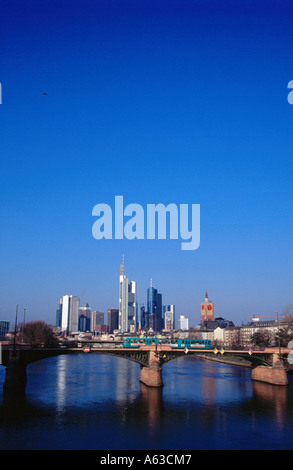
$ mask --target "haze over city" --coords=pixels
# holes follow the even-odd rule
[[[0,319],[14,323],[16,303],[19,307],[20,320],[25,307],[28,320],[41,319],[54,325],[58,298],[66,294],[79,296],[95,310],[118,308],[119,292],[119,268],[124,254],[127,279],[136,281],[138,307],[145,302],[151,276],[153,285],[162,295],[164,304],[176,304],[176,316],[187,315],[191,327],[199,323],[201,302],[207,289],[214,306],[215,316],[223,316],[238,324],[249,321],[253,315],[275,315],[293,302],[292,287],[292,172],[293,168],[292,147],[293,107],[288,101],[288,82],[293,79],[292,44],[292,2],[283,1],[281,6],[272,1],[234,2],[168,1],[82,2],[73,1],[23,2],[16,0],[1,5],[0,54],[1,59],[0,80],[2,87],[0,154],[1,220],[1,288]],[[114,207],[114,196],[123,196],[125,204],[200,204],[200,245],[195,251],[181,251],[181,240],[97,240],[92,236],[93,207],[101,202]]]

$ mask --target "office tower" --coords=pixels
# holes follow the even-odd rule
[[[156,305],[157,323],[158,331],[161,331],[164,327],[164,323],[162,313],[162,294],[161,294],[157,292],[156,295]]]
[[[179,329],[184,330],[188,330],[189,328],[189,323],[188,318],[183,315],[180,315],[178,322]]]
[[[56,317],[56,326],[61,328],[62,322],[62,310],[63,298],[60,298],[57,304]]]
[[[124,273],[124,259],[123,263],[120,267],[119,288],[119,330],[122,332],[132,332],[136,331],[137,323],[137,304],[136,281],[130,281],[130,283]]]
[[[172,330],[174,329],[173,324],[174,326],[174,316],[172,311],[165,311],[164,316],[164,329],[167,330]]]
[[[164,305],[162,305],[162,316],[164,324],[165,326],[165,314],[167,310],[166,306]]]
[[[156,289],[152,287],[152,277],[151,279],[150,286],[147,290],[147,312],[151,314],[155,314],[156,299],[156,295],[157,291]]]
[[[89,307],[88,303],[79,307],[79,330],[80,332],[84,332],[91,331],[91,307]]]
[[[161,331],[164,327],[164,323],[162,313],[162,294],[158,293],[157,289],[153,288],[152,283],[152,277],[151,279],[150,287],[147,290],[147,306],[148,320],[149,328],[158,329],[156,330]]]
[[[69,332],[73,333],[78,331],[79,308],[79,297],[72,295],[65,295],[62,299],[62,314],[61,327],[63,331]]]
[[[105,329],[104,312],[100,311],[96,311],[92,312],[92,325],[91,329],[93,332],[96,331],[105,331]]]
[[[176,305],[172,304],[167,306],[167,309],[170,313],[171,311],[173,315],[173,329],[175,329],[175,306]]]
[[[206,289],[206,291],[205,300],[200,304],[201,306],[201,324],[205,321],[213,321],[214,319],[214,307],[213,302],[208,299],[208,294]]]
[[[113,331],[118,329],[119,323],[118,319],[119,317],[119,309],[108,309],[108,329],[109,333],[113,333]]]
[[[148,328],[147,313],[143,304],[141,307],[140,313],[141,317],[140,315],[141,321],[140,319],[141,326],[142,331],[143,329]]]

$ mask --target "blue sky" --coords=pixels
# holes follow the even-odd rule
[[[292,300],[293,106],[287,102],[287,83],[293,79],[292,28],[293,4],[288,1],[211,0],[199,1],[117,1],[62,0],[36,1],[5,0],[1,3],[0,28],[0,80],[2,87],[0,156],[1,278],[0,319],[14,321],[15,307],[19,303],[19,315],[26,307],[28,320],[41,319],[54,324],[57,299],[66,294],[83,295],[82,301],[88,302],[93,309],[104,310],[118,307],[119,266],[125,254],[125,272],[129,279],[137,281],[139,305],[146,302],[146,291],[152,276],[154,285],[163,295],[163,304],[176,304],[176,314],[188,315],[191,326],[199,323],[200,307],[206,288],[215,305],[215,315],[229,318],[236,324],[248,321],[251,315],[274,315]],[[115,195],[123,195],[125,204],[201,204],[201,242],[198,251],[181,251],[180,240],[95,240],[92,235],[92,208],[99,203],[114,205]]]

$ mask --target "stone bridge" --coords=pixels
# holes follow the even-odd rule
[[[27,379],[26,370],[28,364],[50,357],[59,355],[87,353],[94,354],[105,354],[119,356],[139,363],[141,367],[139,380],[146,385],[152,387],[163,387],[162,368],[164,364],[173,359],[187,355],[216,360],[225,363],[232,363],[240,366],[251,367],[252,371],[251,379],[277,385],[288,385],[287,373],[289,369],[288,355],[292,353],[292,349],[266,348],[261,351],[218,350],[191,350],[187,352],[181,349],[172,349],[170,345],[142,345],[138,348],[124,348],[121,343],[94,343],[87,348],[66,347],[50,348],[19,344],[15,345],[2,343],[1,348],[0,364],[6,367],[5,380],[3,386],[4,392],[17,391],[24,392]]]

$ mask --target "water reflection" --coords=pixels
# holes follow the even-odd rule
[[[112,400],[119,402],[127,400],[133,400],[138,390],[138,383],[139,365],[121,358],[93,354],[89,356],[81,354],[70,357],[66,356],[55,358],[54,366],[56,375],[55,390],[55,399],[60,409],[67,405],[77,402],[80,404],[96,403],[104,400],[106,396]],[[42,396],[42,390],[39,390],[39,396]],[[53,376],[54,372],[51,372],[53,382],[54,380]],[[31,385],[28,393],[32,392]]]
[[[246,369],[232,367],[225,364],[215,363],[207,360],[194,358],[182,358],[172,361],[164,366],[166,374],[168,371],[168,380],[165,385],[176,394],[180,393],[183,401],[187,399],[192,402],[199,402],[204,405],[213,405],[216,403],[223,405],[238,401],[240,396],[245,397],[250,396],[252,390],[250,376],[250,371]]]
[[[56,409],[57,415],[61,415],[64,409],[65,404],[66,390],[66,366],[67,362],[65,356],[60,356],[58,359],[58,366],[56,369]]]
[[[74,356],[62,356],[45,360],[29,366],[26,394],[23,398],[4,400],[0,391],[0,448],[88,449],[147,449],[292,448],[293,410],[293,381],[289,381],[289,387],[280,387],[251,381],[250,370],[186,358],[172,361],[163,367],[164,388],[149,388],[139,382],[140,365],[121,358],[82,354]]]
[[[264,383],[260,382],[253,382],[253,387],[255,406],[260,408],[273,411],[274,420],[277,427],[281,430],[285,429],[284,428],[285,419],[288,408],[289,402],[289,391],[287,387],[277,386]]]
[[[288,401],[288,397],[289,389],[284,386],[280,386],[272,385],[260,382],[253,381],[252,384],[255,399],[264,406],[272,408],[280,411],[284,411],[286,409]]]
[[[147,423],[150,430],[152,430],[156,428],[161,415],[162,405],[162,398],[163,388],[156,388],[148,387],[144,384],[140,382],[140,389],[141,399],[143,404],[147,411]]]

